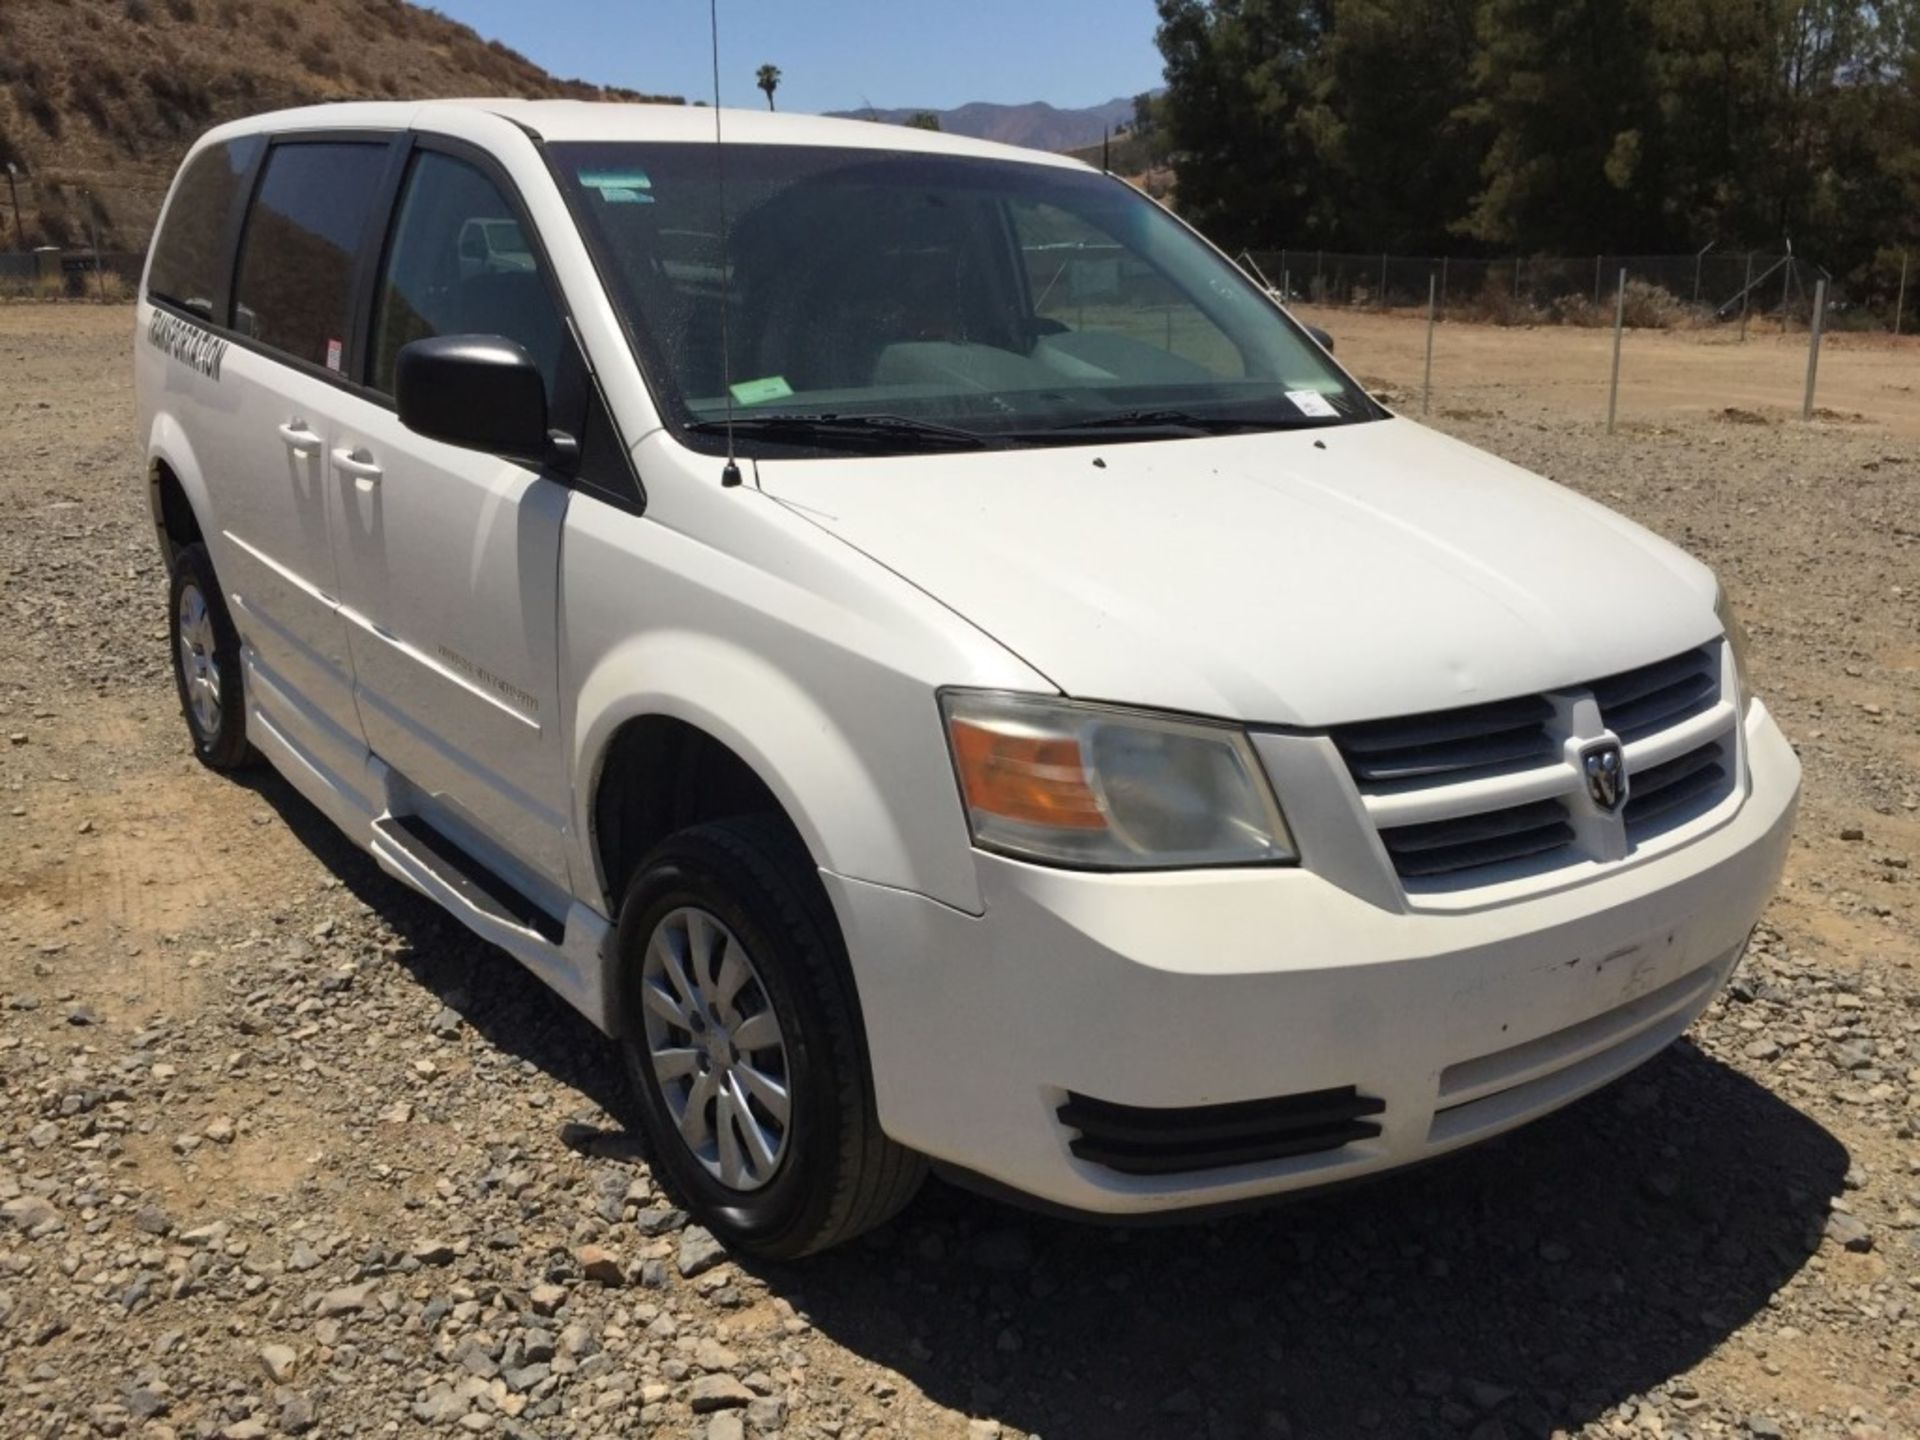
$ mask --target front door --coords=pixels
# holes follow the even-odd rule
[[[550,402],[572,342],[548,279],[499,184],[467,159],[423,146],[410,158],[374,288],[368,382],[387,403],[358,398],[342,409],[325,457],[340,507],[338,560],[362,725],[372,751],[403,777],[422,816],[549,909],[563,911],[569,887],[563,839],[571,803],[557,691],[557,585],[561,528],[570,493],[563,484],[525,465],[425,439],[402,426],[391,404],[396,356],[412,340],[447,334],[503,335],[524,345],[548,377]]]

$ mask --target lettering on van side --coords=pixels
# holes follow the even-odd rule
[[[217,383],[220,379],[221,364],[229,343],[170,313],[155,309],[146,331],[148,341],[163,353]]]
[[[439,658],[451,669],[483,688],[488,689],[531,716],[537,716],[539,709],[538,697],[506,680],[443,644],[435,647]]]

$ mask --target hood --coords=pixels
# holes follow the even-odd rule
[[[1451,707],[1585,682],[1683,651],[1718,634],[1711,572],[1653,534],[1556,485],[1412,422],[1398,418],[1331,429],[1084,447],[902,457],[760,462],[759,483],[770,494],[935,597],[1043,673],[1067,695],[1263,723],[1319,726]]]

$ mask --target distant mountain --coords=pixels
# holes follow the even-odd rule
[[[1133,98],[1120,96],[1104,104],[1082,109],[1061,109],[1041,101],[1012,106],[977,101],[949,110],[933,110],[944,132],[1047,151],[1061,151],[1099,143],[1107,130],[1133,120]],[[927,107],[908,107],[887,109],[869,108],[832,112],[835,116],[899,124]]]

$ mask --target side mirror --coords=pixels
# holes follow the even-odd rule
[[[1305,324],[1304,328],[1311,337],[1328,353],[1332,353],[1335,349],[1333,336],[1323,328]]]
[[[402,347],[396,360],[395,395],[400,422],[415,433],[449,444],[538,464],[565,465],[578,453],[574,439],[548,429],[545,383],[529,353],[518,343],[497,335],[451,335],[419,340]]]

